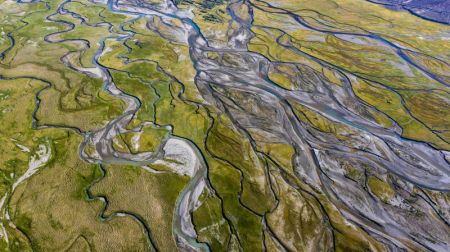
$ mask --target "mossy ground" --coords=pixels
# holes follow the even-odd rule
[[[319,194],[296,176],[293,161],[297,152],[290,142],[272,141],[257,129],[250,130],[247,136],[226,113],[221,113],[211,104],[204,101],[194,81],[196,71],[190,57],[185,35],[172,33],[171,26],[183,30],[180,20],[165,20],[155,17],[131,17],[111,12],[106,5],[83,0],[67,2],[63,7],[82,16],[84,23],[77,16],[56,14],[46,21],[64,1],[39,2],[25,5],[1,0],[0,21],[0,62],[0,111],[0,120],[4,123],[0,133],[0,195],[9,193],[2,214],[8,209],[11,220],[1,219],[9,237],[9,243],[0,242],[0,249],[14,251],[108,250],[141,251],[150,247],[141,224],[128,215],[104,221],[98,215],[110,216],[117,212],[126,212],[139,217],[148,228],[156,247],[164,251],[176,251],[171,225],[176,199],[190,179],[170,173],[154,174],[135,166],[107,165],[103,170],[78,158],[78,148],[82,138],[66,128],[75,128],[84,132],[98,129],[123,112],[127,104],[105,91],[103,80],[87,76],[67,68],[60,60],[66,54],[74,66],[88,68],[98,65],[92,58],[104,42],[104,51],[97,63],[107,68],[113,81],[120,90],[139,99],[141,107],[127,128],[132,129],[146,122],[153,122],[140,132],[126,133],[117,136],[114,148],[122,152],[138,153],[157,150],[168,134],[187,139],[197,146],[208,167],[207,177],[213,190],[203,192],[199,206],[192,214],[199,241],[208,243],[213,250],[262,251],[264,246],[277,251],[280,244],[291,250],[328,250],[334,247],[335,251],[381,251],[387,248],[360,228],[347,222],[342,213],[324,194]],[[319,76],[333,87],[344,87],[342,76],[349,77],[351,89],[358,98],[374,108],[367,113],[374,123],[387,128],[392,127],[394,121],[403,129],[402,136],[427,143],[438,149],[449,150],[448,117],[448,88],[405,64],[398,54],[374,39],[353,40],[348,37],[321,33],[299,26],[286,14],[262,11],[269,8],[258,1],[248,1],[259,8],[253,8],[253,37],[247,49],[278,63],[269,69],[267,78],[279,87],[291,91],[312,92],[311,82],[296,81],[297,77]],[[315,28],[351,33],[378,34],[401,46],[419,48],[422,52],[403,51],[414,62],[441,79],[448,80],[448,66],[439,59],[448,52],[448,44],[439,34],[445,31],[441,25],[431,23],[363,1],[300,0],[296,1],[277,1],[278,6],[302,16],[305,22]],[[193,5],[194,20],[212,45],[226,45],[230,29],[239,26],[227,13],[240,10],[239,17],[250,18],[248,8],[228,9],[225,1],[175,1],[182,10]],[[294,101],[288,100],[295,115],[309,130],[329,135],[334,140],[350,144],[354,130]],[[12,192],[12,185],[26,170],[31,157],[43,142],[51,149],[52,157],[36,174],[21,184]],[[241,102],[244,110],[261,109],[260,113],[274,113],[249,94],[235,90],[224,91],[211,85],[211,89]],[[396,193],[389,183],[375,176],[368,176],[367,189],[386,204]],[[362,172],[348,164],[344,175],[359,183],[366,177]],[[63,128],[31,129],[37,98],[41,101],[35,115],[39,126],[49,125]],[[235,65],[233,53],[222,53],[220,57],[226,64]],[[108,199],[107,209],[101,201],[90,198],[88,193]],[[219,59],[219,53],[208,52],[208,58]],[[433,39],[419,39],[417,33]],[[421,24],[430,29],[419,31]],[[278,27],[290,27],[286,33]],[[15,46],[12,41],[7,35],[15,37]],[[253,147],[249,135],[255,142]]]

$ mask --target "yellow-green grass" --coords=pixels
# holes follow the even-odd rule
[[[0,71],[4,76],[11,77],[31,76],[50,82],[52,87],[41,93],[42,102],[38,116],[41,124],[54,124],[75,127],[85,130],[89,130],[100,127],[107,120],[119,114],[125,105],[100,89],[103,84],[99,81],[84,76],[66,68],[60,61],[60,57],[69,51],[78,50],[80,46],[72,42],[55,44],[43,41],[44,36],[53,32],[66,30],[67,26],[54,22],[44,22],[45,25],[40,25],[47,15],[51,14],[52,9],[48,11],[40,4],[35,4],[32,10],[40,6],[39,11],[31,12],[23,19],[28,23],[24,27],[12,33],[16,40],[16,46],[7,54],[4,62],[8,64],[0,66]],[[50,4],[51,9],[56,7],[56,2]],[[85,108],[89,112],[80,115]],[[44,118],[41,115],[51,115],[53,116]],[[98,109],[101,111],[93,111]]]
[[[276,171],[271,171],[271,173],[278,196],[280,202],[274,211],[267,215],[267,222],[276,236],[287,249],[293,251],[304,251],[308,250],[315,251],[325,251],[333,247],[330,241],[332,234],[330,228],[318,202],[308,194],[303,194],[287,184],[283,179],[280,173]]]
[[[230,228],[226,220],[223,216],[222,211],[222,207],[220,199],[215,196],[216,195],[206,193],[206,190],[202,195],[200,199],[201,205],[197,210],[193,212],[193,222],[196,228],[199,239],[199,241],[203,242],[207,242],[213,251],[226,251],[227,244],[231,238]]]
[[[86,202],[85,188],[96,176],[97,168],[86,164],[78,158],[78,145],[81,139],[63,129],[51,129],[35,130],[31,128],[32,113],[35,107],[35,94],[45,86],[43,82],[23,78],[15,80],[0,80],[0,88],[3,126],[0,130],[0,141],[5,148],[0,152],[1,194],[11,193],[12,184],[22,175],[28,167],[28,163],[40,144],[47,144],[52,156],[35,175],[25,181],[17,187],[11,198],[7,197],[4,208],[8,208],[12,222],[3,219],[2,223],[7,231],[9,243],[2,240],[0,245],[3,251],[29,251],[32,247],[33,251],[52,251],[75,246],[81,234],[87,237],[90,248],[105,249],[109,246],[127,247],[135,249],[140,246],[146,246],[141,227],[131,219],[114,220],[109,224],[104,224],[97,220],[97,216],[101,209],[100,204]],[[140,243],[128,243],[127,239],[140,238],[144,239]],[[111,235],[109,239],[106,235],[109,231]]]
[[[34,94],[44,87],[43,83],[35,80],[25,79],[19,79],[15,80],[0,80],[0,116],[3,126],[0,130],[0,142],[3,147],[0,151],[0,172],[2,173],[1,180],[0,194],[3,195],[10,190],[12,185],[25,171],[28,167],[28,162],[35,153],[39,145],[44,143],[53,149],[53,142],[57,139],[65,135],[65,131],[54,129],[49,129],[38,131],[32,129],[32,116],[35,106],[35,99]]]
[[[201,3],[205,1],[194,1],[194,9],[193,7],[194,16],[193,21],[198,25],[206,39],[213,44],[226,44],[228,40],[227,36],[227,32],[229,27],[230,21],[233,28],[238,24],[231,20],[230,15],[227,15],[227,5],[224,3],[215,5],[211,8],[202,8]],[[243,13],[247,9],[245,5],[242,5],[241,10]]]
[[[177,251],[175,240],[172,234],[172,220],[175,207],[175,203],[181,192],[189,180],[189,178],[180,176],[172,173],[154,174],[148,172],[138,167],[113,165],[105,167],[107,176],[92,187],[93,194],[104,195],[108,200],[109,204],[106,213],[108,215],[114,212],[129,212],[135,214],[143,219],[150,230],[152,238],[155,244],[156,248],[162,251]]]
[[[113,97],[101,88],[103,84],[93,79],[85,81],[82,81],[80,89],[73,88],[72,94],[70,93],[65,96],[58,99],[61,95],[59,92],[53,89],[45,89],[40,95],[41,103],[37,115],[40,125],[47,125],[45,124],[73,127],[86,131],[100,128],[104,125],[111,119],[116,117],[121,114],[125,107],[125,103]]]
[[[33,251],[60,251],[79,246],[89,247],[90,250],[97,250],[101,251],[115,249],[134,251],[143,250],[149,245],[140,224],[130,217],[115,217],[106,222],[99,219],[99,215],[103,207],[103,203],[99,201],[87,201],[86,190],[94,180],[102,176],[97,165],[90,165],[79,159],[77,151],[81,138],[71,133],[64,138],[58,139],[55,143],[54,161],[45,167],[41,168],[39,172],[20,185],[15,191],[8,205],[11,221],[27,238]]]
[[[243,188],[241,200],[246,205],[259,214],[263,214],[271,209],[275,203],[268,184],[268,181],[265,174],[265,165],[264,161],[260,159],[252,149],[249,141],[244,139],[239,133],[234,130],[227,119],[223,117],[217,120],[210,132],[207,141],[208,148],[214,155],[235,165],[235,167],[242,172],[243,179],[242,184]]]
[[[404,91],[400,92],[405,101],[405,105],[410,111],[413,116],[422,122],[434,131],[440,132],[448,130],[450,127],[450,96],[448,93],[437,90],[438,91],[422,92],[410,92]],[[443,138],[448,142],[450,142],[450,138]]]
[[[140,121],[151,121],[155,113],[153,104],[155,103],[158,98],[156,92],[149,86],[152,84],[146,84],[142,82],[137,79],[131,78],[126,73],[116,72],[112,72],[113,80],[117,87],[126,93],[134,96],[138,98],[140,102],[140,107],[138,112],[135,118]]]
[[[235,234],[239,237],[240,244],[244,250],[253,251],[258,251],[262,249],[261,245],[262,220],[259,216],[255,215],[246,208],[242,206],[238,198],[239,193],[241,189],[240,185],[241,177],[240,173],[233,167],[223,162],[219,162],[209,162],[209,177],[215,189],[222,199],[223,201],[223,211],[225,215],[230,221],[232,225],[232,229],[235,230]]]
[[[66,15],[62,16],[57,16],[54,18],[65,20],[74,24],[75,24],[75,28],[72,30],[61,34],[58,36],[62,39],[70,39],[68,40],[77,39],[81,39],[85,40],[89,42],[89,47],[84,50],[81,58],[81,62],[82,66],[87,67],[94,67],[93,60],[95,53],[99,50],[102,39],[108,36],[112,36],[108,30],[108,26],[104,26],[94,27],[85,25],[81,25],[81,21]]]
[[[427,77],[421,72],[410,66],[399,57],[394,50],[374,39],[362,38],[357,38],[362,42],[351,42],[338,37],[306,29],[296,24],[291,24],[292,28],[286,29],[284,36],[280,31],[260,28],[256,26],[253,29],[257,36],[252,40],[249,48],[273,58],[301,63],[303,60],[296,59],[295,50],[284,48],[277,44],[274,39],[279,36],[282,44],[293,47],[301,52],[308,54],[323,61],[356,74],[361,77],[367,78],[373,81],[378,81],[390,86],[400,88],[420,88],[431,87],[444,88],[441,84]],[[270,20],[278,20],[284,17],[289,19],[289,16],[278,14],[270,14],[256,10],[256,15],[255,25],[278,28],[278,21],[267,21]],[[289,50],[291,55],[284,53]],[[270,38],[266,35],[270,31]]]
[[[367,184],[371,192],[382,201],[386,203],[387,203],[392,199],[393,199],[395,195],[395,191],[392,188],[390,184],[374,176],[369,176],[368,179]]]
[[[432,125],[442,124],[442,123],[448,120],[438,116],[446,111],[441,111],[441,99],[436,95],[436,101],[426,100],[425,105],[422,101],[420,104],[413,104],[421,98],[421,93],[415,93],[416,97],[413,96],[413,99],[406,97],[406,103],[409,110],[426,120],[424,121],[425,125],[417,120],[407,111],[402,103],[402,97],[398,94],[377,84],[364,81],[356,81],[352,84],[354,92],[357,96],[369,104],[375,107],[396,121],[403,129],[402,135],[411,139],[427,142],[438,148],[445,149],[449,149],[450,147],[448,143],[444,141],[426,127],[426,123],[432,123]],[[426,106],[438,112],[437,114],[430,114],[422,109]],[[409,95],[412,96],[411,92]]]
[[[407,12],[394,11],[379,5],[362,0],[321,0],[317,1],[307,0],[297,0],[293,1],[285,0],[280,1],[276,1],[276,6],[289,10],[302,16],[311,17],[306,21],[313,27],[318,28],[329,29],[330,28],[318,27],[319,22],[334,26],[338,29],[346,31],[355,32],[368,31],[380,35],[404,46],[421,50],[427,54],[434,56],[445,56],[450,46],[446,40],[444,35],[447,29],[445,25],[422,19]],[[267,25],[270,23],[271,19],[264,19]],[[253,4],[259,1],[252,0]],[[267,1],[271,4],[275,1]],[[311,13],[320,13],[319,15]]]
[[[117,138],[117,143],[115,146],[119,147],[117,150],[124,152],[138,153],[145,152],[155,152],[159,148],[162,141],[168,137],[169,131],[165,128],[157,128],[151,125],[147,125],[139,132],[132,132],[120,134]]]
[[[148,29],[144,28],[145,19],[140,19],[129,25],[137,33],[131,40],[127,40],[126,44],[133,49],[132,51],[128,56],[131,60],[144,59],[156,61],[162,68],[166,72],[181,82],[186,88],[184,94],[183,94],[187,99],[195,101],[203,101],[194,82],[194,78],[196,73],[189,55],[189,48],[186,43],[179,43],[171,42],[161,37],[156,33]],[[177,21],[173,23],[176,25]]]

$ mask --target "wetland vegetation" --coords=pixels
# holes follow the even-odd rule
[[[24,1],[0,0],[0,212],[0,251],[450,251],[450,34],[448,25],[363,0],[123,0],[48,0]]]

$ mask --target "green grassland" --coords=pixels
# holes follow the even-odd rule
[[[141,227],[134,220],[129,218],[115,219],[109,222],[102,222],[97,217],[102,208],[102,203],[98,201],[87,201],[86,189],[100,174],[97,167],[81,161],[77,156],[77,149],[81,138],[66,130],[60,129],[51,129],[35,130],[31,128],[32,113],[35,107],[35,93],[45,86],[42,82],[23,78],[14,80],[2,80],[0,89],[2,94],[1,106],[3,126],[0,133],[1,144],[6,147],[0,152],[1,168],[1,195],[7,195],[6,203],[1,210],[2,216],[2,222],[8,233],[8,242],[3,241],[0,245],[3,251],[50,251],[56,251],[64,249],[76,248],[104,250],[108,248],[129,248],[134,250],[148,246]],[[39,168],[36,175],[22,183],[12,192],[12,185],[25,172],[32,156],[35,156],[39,144],[49,145],[51,155],[50,159]],[[8,211],[9,217],[5,218]]]
[[[392,126],[387,117],[391,118],[402,127],[404,137],[429,143],[437,148],[446,150],[450,148],[447,134],[435,127],[439,124],[443,127],[448,124],[447,115],[448,97],[448,88],[440,83],[427,77],[424,73],[401,63],[402,59],[391,50],[379,43],[363,38],[358,38],[361,42],[353,42],[339,38],[333,35],[326,35],[300,26],[294,23],[288,15],[264,12],[255,8],[256,17],[253,30],[256,35],[252,40],[249,49],[262,54],[272,60],[304,64],[323,74],[324,78],[330,82],[339,85],[340,81],[327,72],[326,66],[330,64],[347,72],[351,75],[352,87],[355,93],[360,99],[376,108],[379,112],[374,115],[374,120],[387,127]],[[399,34],[404,34],[403,30],[411,20],[398,13],[394,14],[389,13],[391,19],[400,19],[395,15],[400,15],[403,19],[395,22],[394,29],[381,29],[382,22],[371,25],[361,22],[363,29],[345,26],[346,22],[351,24],[356,15],[351,15],[349,19],[331,16],[336,19],[344,19],[332,24],[345,24],[341,27],[329,28],[320,28],[341,31],[357,32],[364,34],[371,32],[388,36],[393,34],[382,34],[387,31],[398,30]],[[292,81],[292,70],[285,66],[281,65],[269,72],[269,77],[273,82],[281,87],[292,90],[307,89]],[[406,54],[411,55],[411,59],[429,71],[445,80],[446,64],[434,59],[426,58],[420,54],[413,54],[406,50]],[[420,49],[428,53],[430,47],[436,53],[442,49],[436,41],[421,40],[414,37],[408,37],[408,41],[417,42],[417,47],[407,44],[409,48]],[[283,33],[276,29],[280,24],[281,20],[294,28],[292,32]],[[376,11],[372,16],[389,14],[382,7],[369,5]],[[432,31],[438,34],[442,28],[431,23],[426,24],[431,27],[428,32]],[[321,1],[326,5],[332,5],[341,6],[333,1]],[[313,27],[320,25],[308,19],[307,23]],[[304,11],[314,12],[306,9],[294,12],[300,14]],[[346,11],[350,11],[353,7],[341,8]],[[348,1],[342,1],[342,6],[346,6]],[[448,49],[448,44],[443,43],[443,47]],[[317,64],[317,60],[324,63],[324,65]],[[418,104],[425,104],[426,109]],[[284,7],[289,8],[289,2]],[[440,58],[446,54],[439,54]],[[334,14],[334,11],[326,10]],[[304,1],[295,1],[299,3]]]
[[[109,215],[115,212],[128,212],[136,215],[143,219],[150,230],[152,239],[156,247],[163,251],[176,251],[176,246],[175,241],[172,237],[172,218],[176,200],[178,196],[187,182],[188,178],[169,173],[159,174],[152,174],[136,167],[110,166],[105,167],[106,175],[103,179],[94,185],[91,189],[94,195],[98,194],[107,198],[109,204],[104,215]],[[146,195],[145,200],[141,199],[142,195]]]
[[[244,130],[230,115],[203,98],[195,80],[196,73],[185,35],[175,34],[173,27],[183,30],[185,25],[178,19],[126,15],[111,11],[107,5],[84,0],[39,2],[21,5],[8,0],[0,0],[0,53],[0,90],[0,194],[6,201],[0,209],[0,225],[9,238],[0,237],[0,251],[177,251],[177,246],[172,228],[173,215],[177,200],[191,178],[173,173],[166,167],[148,165],[160,173],[152,173],[136,165],[89,163],[79,157],[83,134],[98,130],[127,110],[126,102],[108,92],[103,79],[83,74],[66,66],[62,61],[66,58],[73,68],[92,69],[100,66],[109,74],[113,83],[124,93],[139,100],[139,108],[123,132],[114,137],[113,149],[118,152],[132,154],[159,151],[162,143],[171,136],[186,139],[198,149],[207,166],[207,190],[203,191],[192,217],[198,241],[207,243],[212,251],[330,251],[385,251],[389,249],[354,223],[346,220],[346,206],[338,206],[326,195],[299,178],[294,160],[299,151],[288,141],[274,141],[258,128]],[[315,84],[297,80],[301,77],[318,76],[332,87],[343,88],[345,76],[355,96],[373,109],[363,111],[372,122],[385,128],[391,128],[395,123],[402,127],[402,137],[427,143],[438,150],[450,150],[449,88],[404,63],[396,52],[375,40],[365,38],[357,42],[341,37],[306,29],[283,12],[267,12],[270,8],[261,2],[252,0],[253,21],[251,30],[254,34],[247,49],[275,62],[268,68],[268,80],[284,90],[295,92],[312,92]],[[277,1],[278,6],[301,16],[307,24],[315,28],[341,32],[380,35],[405,48],[404,53],[416,64],[444,80],[448,80],[448,42],[441,39],[444,27],[359,0]],[[227,13],[227,1],[181,1],[173,1],[182,10],[192,9],[195,23],[213,45],[226,45],[230,29],[239,26]],[[349,126],[332,120],[294,100],[286,100],[296,118],[310,132],[325,135],[337,143],[352,147],[358,132]],[[350,164],[341,164],[346,177],[364,185],[365,191],[386,205],[397,193],[387,178],[366,173]],[[242,109],[261,108],[261,113],[276,113],[248,93],[208,85],[210,91],[242,102]],[[38,167],[36,173],[19,184],[15,184],[26,172],[43,144],[50,153],[50,158]],[[233,64],[233,54],[221,53],[221,60]],[[61,7],[82,17],[55,12]],[[239,15],[249,19],[247,7],[241,7]],[[207,52],[209,59],[219,59],[219,53]],[[93,154],[93,146],[89,146],[88,155]],[[419,39],[417,34],[434,39]],[[93,58],[100,51],[97,63]],[[14,45],[7,35],[14,37]],[[421,24],[429,29],[418,29]]]
[[[80,138],[71,134],[59,140],[55,147],[56,151],[53,163],[42,169],[38,175],[34,176],[18,188],[12,196],[9,206],[9,210],[11,217],[11,222],[27,237],[29,244],[33,250],[42,251],[57,251],[66,250],[72,247],[81,246],[85,249],[103,251],[113,249],[140,251],[149,246],[148,241],[143,233],[142,226],[129,216],[104,220],[98,218],[105,204],[98,200],[89,201],[87,191],[93,182],[101,176],[98,166],[86,164],[77,157],[77,148]]]

